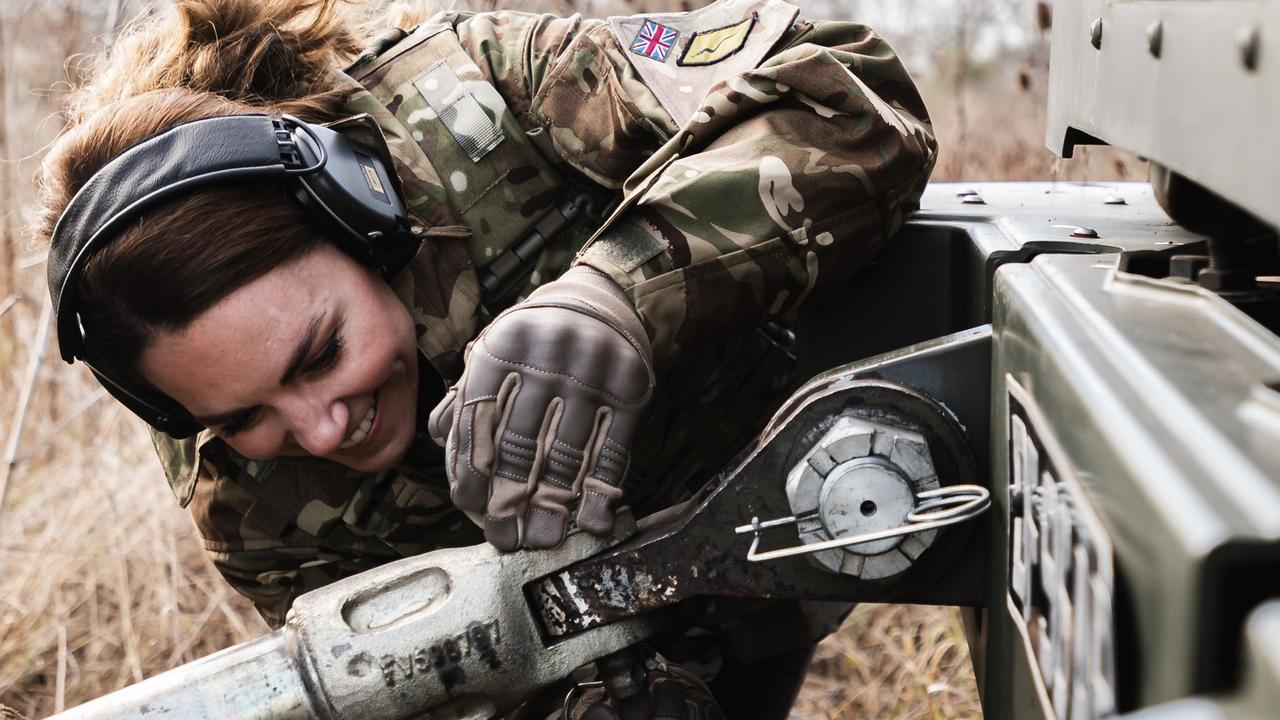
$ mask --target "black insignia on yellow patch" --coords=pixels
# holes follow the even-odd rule
[[[758,18],[757,13],[753,12],[751,16],[737,23],[719,28],[694,33],[677,61],[679,66],[703,66],[717,63],[745,48],[746,41]]]

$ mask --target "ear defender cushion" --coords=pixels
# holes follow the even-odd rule
[[[134,145],[97,171],[72,198],[52,233],[46,269],[62,359],[69,363],[84,357],[85,343],[78,312],[78,283],[86,261],[151,208],[174,197],[208,187],[248,179],[291,177],[298,200],[335,243],[358,260],[386,273],[403,266],[416,252],[418,243],[407,230],[407,215],[387,169],[376,153],[328,129],[283,116],[279,121],[264,115],[232,115],[186,122]],[[180,405],[166,396],[117,381],[90,367],[106,389],[141,419],[176,438],[188,437],[202,429]]]

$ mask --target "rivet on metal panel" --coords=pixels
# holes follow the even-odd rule
[[[1161,57],[1162,45],[1162,21],[1157,20],[1150,25],[1147,30],[1147,44],[1149,52],[1153,57],[1158,59]]]
[[[1081,226],[1082,227],[1075,227],[1070,236],[1075,238],[1096,239],[1100,237],[1098,233],[1095,229]]]
[[[1124,197],[1114,191],[1110,191],[1104,198],[1103,203],[1107,205],[1126,205],[1127,203]]]
[[[965,196],[960,200],[964,204],[986,205],[986,201],[979,195],[975,193],[975,194]]]
[[[979,194],[976,190],[972,189],[967,189],[957,193],[956,196],[958,198],[962,198],[970,196],[975,196]]]
[[[1092,23],[1090,27],[1090,43],[1095,49],[1100,50],[1102,45],[1102,35],[1103,27],[1101,18],[1096,18]]]
[[[1238,37],[1238,43],[1241,61],[1246,70],[1253,71],[1257,69],[1260,53],[1260,45],[1261,41],[1259,28],[1255,25],[1240,30]]]

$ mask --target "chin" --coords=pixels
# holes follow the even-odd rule
[[[362,472],[381,472],[392,469],[404,458],[414,439],[416,427],[415,389],[401,385],[390,385],[380,390],[375,418],[368,439],[371,444],[366,450],[356,449],[352,452],[339,452],[328,459]]]
[[[358,464],[349,465],[359,471],[374,473],[387,471],[397,466],[407,453],[414,437],[414,428],[411,423],[406,429],[403,425],[394,429],[397,434],[396,438],[373,457]]]

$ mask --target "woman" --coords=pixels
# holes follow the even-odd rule
[[[690,14],[591,21],[507,12],[445,16],[381,35],[365,53],[350,7],[336,0],[180,0],[174,12],[151,14],[125,32],[76,99],[69,128],[52,149],[43,169],[43,236],[50,237],[75,193],[115,157],[175,126],[206,118],[257,113],[328,123],[393,168],[392,191],[402,198],[421,247],[403,267],[381,275],[337,247],[280,180],[237,182],[176,196],[149,210],[89,257],[70,293],[84,333],[83,355],[102,375],[176,401],[205,429],[190,439],[152,433],[178,501],[189,507],[216,567],[276,627],[298,594],[399,557],[486,540],[504,550],[554,547],[572,525],[604,535],[622,496],[640,513],[676,502],[717,469],[757,430],[791,383],[789,358],[755,329],[788,318],[812,293],[837,286],[870,259],[914,207],[933,164],[935,148],[926,112],[908,76],[886,44],[863,26],[806,22],[780,0],[730,0]]]

